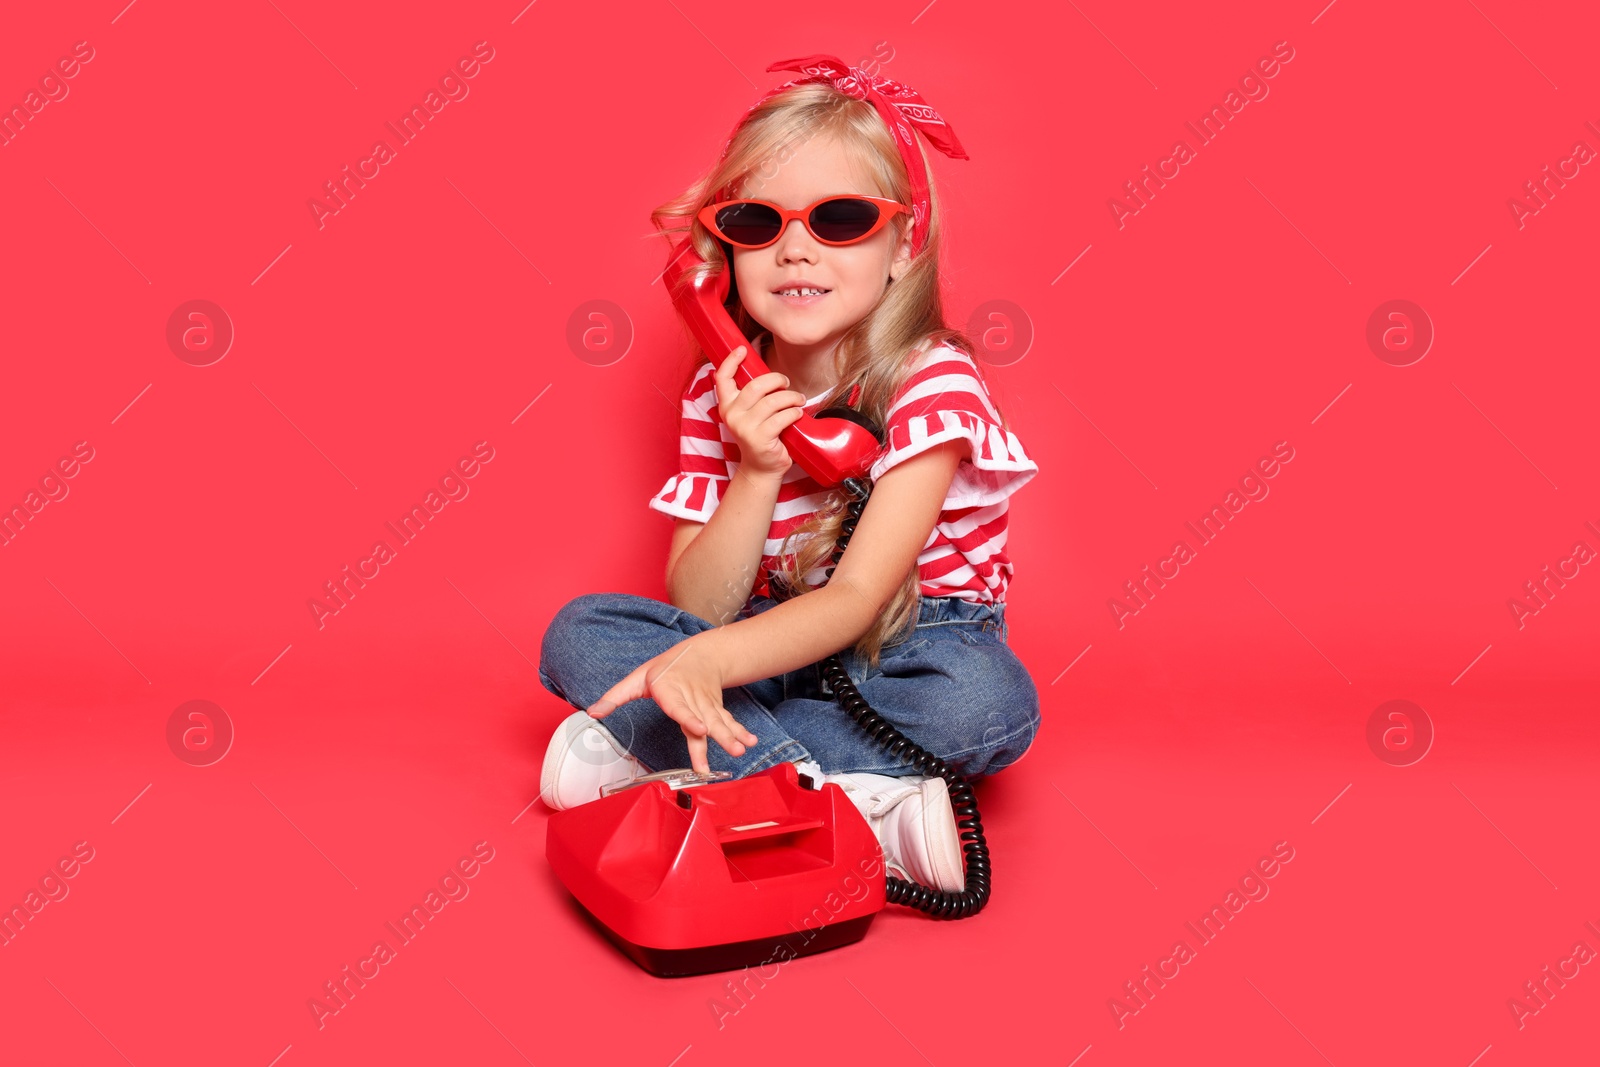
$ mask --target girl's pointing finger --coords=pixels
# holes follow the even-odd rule
[[[622,704],[649,695],[645,682],[645,665],[641,665],[620,681],[584,710],[593,718],[598,719],[604,718]]]

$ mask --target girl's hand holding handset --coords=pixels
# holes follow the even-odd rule
[[[804,416],[805,395],[789,388],[789,378],[772,371],[755,377],[741,390],[733,380],[734,371],[748,355],[749,347],[741,345],[730,353],[714,373],[720,418],[733,434],[739,446],[740,468],[752,475],[781,479],[793,462],[779,437],[780,432]]]

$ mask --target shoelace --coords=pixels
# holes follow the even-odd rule
[[[909,797],[920,792],[920,785],[911,783],[907,783],[899,786],[869,793],[867,814],[869,818],[881,816]],[[853,793],[864,788],[852,782],[847,788]]]

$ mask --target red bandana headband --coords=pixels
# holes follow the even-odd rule
[[[847,66],[835,56],[815,55],[807,57],[780,61],[768,67],[768,71],[795,70],[805,75],[770,90],[748,110],[753,111],[770,97],[797,84],[825,81],[851,97],[871,102],[892,133],[908,174],[912,190],[913,227],[912,240],[913,255],[924,246],[931,211],[929,188],[924,161],[917,149],[913,127],[920,129],[932,144],[951,158],[970,159],[946,121],[911,87],[892,79],[877,78],[860,68]],[[732,134],[722,153],[725,159],[732,140]]]

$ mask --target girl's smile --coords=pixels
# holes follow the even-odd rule
[[[776,291],[774,295],[778,296],[783,305],[795,308],[806,308],[815,306],[823,300],[831,290],[816,286],[808,282],[801,281]]]

